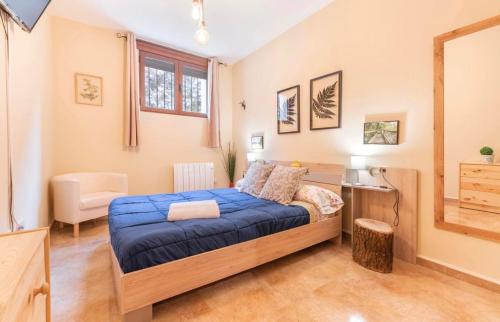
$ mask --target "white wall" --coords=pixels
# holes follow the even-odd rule
[[[444,55],[445,59],[445,98],[445,196],[449,198],[458,199],[459,175],[459,162],[481,162],[481,157],[479,151],[485,145],[492,147],[499,155],[500,151],[500,133],[498,117],[500,106],[500,26],[489,29],[450,41],[446,43]]]
[[[10,94],[11,130],[14,188],[14,210],[17,220],[27,228],[31,228],[48,225],[49,210],[48,195],[48,181],[52,173],[52,65],[52,59],[50,25],[50,19],[45,15],[30,34],[24,32],[17,25],[11,24]],[[0,67],[2,74],[0,101],[1,99],[0,124],[1,184],[0,231],[5,231],[9,229],[9,223],[7,209],[6,116],[6,84],[4,76],[6,65],[4,54],[4,34],[2,29],[0,37],[1,44]]]
[[[137,194],[171,192],[173,188],[173,162],[213,161],[216,166],[216,174],[217,186],[227,186],[227,181],[223,170],[218,151],[206,147],[207,119],[147,112],[140,112],[140,149],[136,152],[124,150],[124,71],[125,39],[116,38],[114,30],[98,28],[57,17],[52,17],[52,32],[54,39],[54,62],[55,136],[54,140],[55,152],[55,174],[78,171],[115,171],[128,173],[130,193]],[[103,106],[99,107],[76,104],[74,100],[74,76],[77,72],[103,77]],[[223,141],[229,140],[232,132],[231,114],[232,92],[231,68],[221,67],[222,131]]]
[[[233,66],[233,136],[239,147],[239,174],[243,168],[245,148],[249,149],[251,133],[265,133],[265,149],[261,155],[264,159],[347,163],[350,154],[370,155],[369,164],[419,169],[419,181],[418,254],[484,277],[500,282],[500,258],[491,255],[500,253],[500,244],[434,228],[433,189],[433,37],[470,23],[496,15],[500,12],[500,2],[495,0],[430,0],[412,1],[390,0],[336,0],[330,5],[293,28]],[[343,116],[341,129],[309,131],[309,79],[337,70],[343,70]],[[276,135],[276,91],[297,84],[301,85],[301,134]],[[363,124],[364,120],[394,117],[402,121],[402,143],[397,146],[366,146],[362,144]],[[246,99],[246,112],[236,103]]]

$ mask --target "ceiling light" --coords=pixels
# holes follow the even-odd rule
[[[206,31],[206,26],[204,21],[201,21],[199,25],[199,29],[197,30],[195,34],[195,38],[197,42],[203,45],[205,45],[208,43],[209,39],[209,34],[207,30]]]
[[[201,0],[193,0],[192,3],[192,10],[191,14],[193,19],[195,20],[199,20],[201,18],[202,8]]]

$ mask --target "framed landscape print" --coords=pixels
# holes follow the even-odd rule
[[[80,104],[101,106],[103,105],[102,94],[102,88],[103,84],[102,77],[83,74],[75,73],[75,97],[76,103]]]
[[[313,130],[341,128],[342,88],[342,70],[310,80],[310,129]]]
[[[300,131],[300,85],[294,86],[277,92],[277,120],[278,134],[299,133]]]
[[[377,122],[368,122],[364,124],[364,144],[396,145],[399,144],[399,121],[379,121]]]
[[[251,149],[254,150],[263,150],[264,148],[264,136],[262,135],[256,135],[251,137]]]

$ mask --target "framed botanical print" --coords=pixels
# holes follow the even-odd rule
[[[102,96],[102,92],[103,82],[102,77],[83,74],[75,73],[75,97],[76,103],[80,104],[102,106],[103,104]]]
[[[310,129],[313,130],[341,128],[342,89],[342,71],[338,71],[336,72],[321,76],[310,81]]]
[[[396,145],[399,144],[399,121],[388,121],[368,122],[364,124],[364,144]]]
[[[294,86],[277,92],[277,126],[278,134],[300,133],[300,85]]]

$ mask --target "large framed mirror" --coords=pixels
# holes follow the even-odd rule
[[[435,227],[500,242],[500,15],[493,17],[435,37],[434,42],[434,124],[435,197]]]

